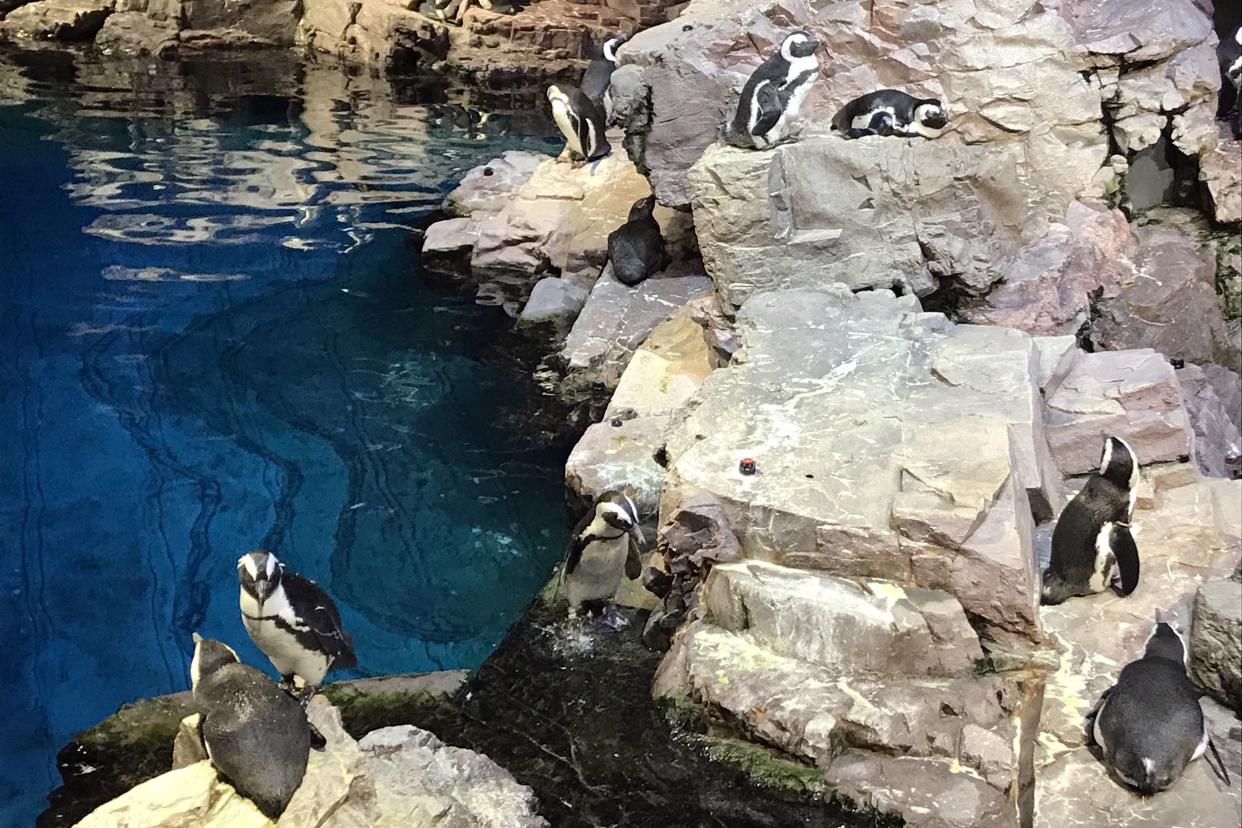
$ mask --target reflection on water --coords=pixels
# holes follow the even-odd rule
[[[448,104],[442,91],[397,90],[337,68],[273,61],[142,66],[20,55],[0,60],[0,428],[6,439],[0,462],[0,691],[9,709],[0,722],[0,824],[28,825],[56,778],[51,758],[59,745],[127,700],[185,688],[190,632],[221,637],[255,665],[266,666],[237,621],[235,560],[261,544],[333,592],[357,644],[363,674],[471,666],[481,661],[547,575],[564,540],[560,458],[500,426],[502,410],[520,403],[510,379],[476,360],[477,349],[501,323],[500,312],[422,288],[407,233],[464,170],[508,148],[544,146],[534,123]]]

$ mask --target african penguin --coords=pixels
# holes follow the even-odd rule
[[[871,135],[937,138],[948,124],[948,115],[940,100],[932,98],[920,99],[896,89],[882,89],[854,99],[841,108],[832,119],[832,129],[850,139]]]
[[[627,222],[609,234],[607,242],[607,261],[612,261],[614,278],[628,286],[635,286],[666,267],[670,260],[658,222],[654,219],[653,214],[656,198],[652,195],[646,198],[635,201],[630,210]]]
[[[204,638],[194,633],[195,649],[190,668],[193,703],[200,715],[200,734],[210,760],[223,778],[273,820],[278,818],[301,783],[305,772],[313,736],[302,706],[258,670],[240,663],[234,651],[220,642]]]
[[[571,154],[581,159],[576,165],[601,158],[609,154],[611,148],[605,136],[605,118],[602,108],[575,87],[550,85],[546,93],[551,104],[555,122],[565,138]]]
[[[1230,37],[1222,37],[1216,47],[1221,79],[1221,84],[1218,102],[1217,117],[1231,122],[1234,139],[1242,137],[1242,26]]]
[[[351,639],[342,629],[339,614],[331,598],[316,584],[286,569],[269,551],[258,550],[240,557],[237,564],[240,586],[239,601],[243,623],[251,638],[270,660],[282,677],[282,683],[293,691],[300,679],[306,701],[332,666],[353,667],[357,662]]]
[[[561,584],[568,600],[570,618],[575,618],[586,603],[605,605],[612,599],[620,586],[623,574],[630,579],[638,577],[641,571],[641,562],[637,545],[643,541],[637,510],[632,500],[621,491],[611,490],[601,494],[574,529],[561,572]]]
[[[1146,645],[1143,657],[1126,665],[1121,672],[1115,685],[1105,692],[1087,719],[1088,744],[1100,748],[1106,766],[1119,780],[1142,796],[1151,796],[1170,787],[1180,776],[1190,762],[1202,756],[1210,748],[1217,765],[1213,770],[1229,785],[1229,775],[1212,741],[1199,701],[1199,692],[1186,676],[1186,648],[1177,631],[1158,614],[1156,623]]]
[[[762,149],[771,147],[790,136],[803,104],[819,71],[819,62],[814,53],[822,42],[806,31],[796,31],[786,37],[777,52],[766,59],[752,74],[744,85],[734,118],[722,128],[722,138],[733,146]]]
[[[603,108],[606,123],[611,119],[612,105],[610,90],[611,76],[616,67],[616,49],[628,39],[626,35],[618,35],[605,40],[601,51],[602,57],[591,60],[584,73],[580,85],[581,92]]]
[[[1099,472],[1090,476],[1083,488],[1061,513],[1053,532],[1050,564],[1043,574],[1042,603],[1048,605],[1058,604],[1070,597],[1102,592],[1116,580],[1115,591],[1122,596],[1129,595],[1138,585],[1140,569],[1139,555],[1130,528],[1139,482],[1139,467],[1136,457],[1128,444],[1117,437],[1108,437],[1105,441]]]

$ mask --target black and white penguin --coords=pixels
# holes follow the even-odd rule
[[[1142,796],[1151,796],[1170,787],[1190,763],[1210,749],[1217,764],[1212,768],[1228,786],[1230,782],[1228,773],[1212,741],[1199,701],[1199,692],[1186,675],[1186,648],[1176,630],[1157,613],[1157,621],[1146,645],[1143,657],[1124,666],[1114,687],[1106,691],[1087,720],[1088,743],[1101,749],[1106,766],[1115,777]]]
[[[651,276],[667,267],[670,261],[659,224],[652,215],[656,201],[655,195],[633,202],[627,222],[610,234],[607,241],[607,261],[612,261],[614,278],[628,286],[636,286]]]
[[[332,666],[353,667],[357,662],[351,639],[342,629],[339,614],[332,600],[317,584],[286,569],[269,551],[257,550],[239,558],[240,606],[243,623],[251,638],[270,660],[282,677],[282,681],[290,690],[301,689],[306,701]]]
[[[1232,36],[1220,38],[1217,48],[1217,54],[1221,78],[1221,84],[1218,102],[1217,118],[1231,121],[1232,129],[1235,139],[1242,137],[1242,59],[1242,26]]]
[[[616,67],[616,49],[627,40],[627,36],[619,35],[607,39],[604,43],[601,52],[601,56],[590,61],[580,83],[580,91],[603,108],[606,123],[611,119],[612,105],[610,90],[611,76]]]
[[[1126,442],[1116,437],[1108,437],[1105,441],[1099,472],[1090,476],[1083,488],[1061,513],[1053,532],[1050,565],[1043,573],[1042,604],[1058,604],[1070,597],[1102,592],[1116,580],[1115,591],[1122,596],[1129,595],[1138,585],[1140,570],[1139,554],[1130,529],[1139,480],[1139,467],[1136,456]]]
[[[832,119],[832,129],[850,139],[872,135],[935,138],[942,134],[948,123],[948,115],[941,101],[933,98],[921,99],[896,89],[882,89],[854,99],[841,108]]]
[[[193,703],[200,715],[199,731],[209,759],[219,772],[239,793],[253,801],[262,812],[274,820],[278,818],[301,783],[306,769],[313,736],[302,706],[258,670],[240,663],[234,651],[220,642],[204,638],[194,633],[195,648],[190,669]]]
[[[638,549],[642,536],[637,510],[632,500],[620,491],[610,490],[599,496],[588,513],[579,521],[570,540],[561,574],[561,585],[568,600],[570,619],[576,617],[586,604],[598,605],[601,610],[612,599],[620,586],[623,574],[630,579],[638,577],[641,571],[641,561]]]
[[[762,149],[771,147],[790,136],[803,104],[819,71],[819,62],[814,53],[822,42],[806,31],[796,31],[786,37],[777,52],[766,59],[749,78],[743,88],[735,115],[722,131],[722,138],[733,146]]]
[[[550,85],[546,93],[551,104],[555,122],[565,138],[571,154],[583,160],[577,164],[596,160],[609,154],[611,148],[605,135],[605,116],[601,107],[575,87]]]

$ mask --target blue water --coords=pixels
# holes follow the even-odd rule
[[[73,735],[132,699],[186,688],[191,631],[223,639],[246,660],[271,672],[238,621],[235,561],[240,554],[262,545],[333,594],[358,650],[360,670],[335,677],[475,666],[488,654],[551,570],[565,539],[561,455],[536,448],[497,421],[519,392],[509,376],[479,360],[480,345],[504,324],[501,312],[423,287],[407,232],[465,170],[508,148],[547,146],[536,138],[515,136],[504,117],[480,122],[456,107],[393,102],[393,91],[326,67],[300,67],[276,84],[228,63],[199,69],[161,65],[156,76],[57,66],[54,81],[0,60],[0,696],[0,824],[29,825],[58,779],[53,755]]]

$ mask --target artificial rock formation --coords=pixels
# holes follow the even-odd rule
[[[1193,604],[1193,622],[1190,634],[1190,674],[1197,684],[1218,701],[1237,712],[1242,711],[1242,563],[1231,578],[1209,581],[1199,588]]]

